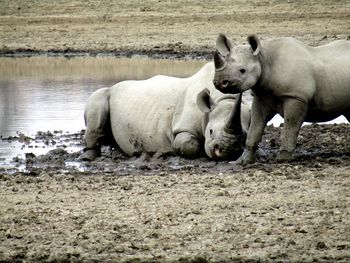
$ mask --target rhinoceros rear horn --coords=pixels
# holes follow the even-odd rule
[[[242,134],[241,115],[241,107],[242,97],[242,93],[239,93],[236,98],[236,100],[233,108],[231,112],[227,121],[226,127],[228,131],[228,132],[239,135]]]

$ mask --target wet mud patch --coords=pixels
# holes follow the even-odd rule
[[[10,162],[16,166],[14,170],[19,167],[25,172],[40,174],[41,169],[48,169],[86,173],[95,173],[100,172],[113,173],[117,175],[157,175],[172,172],[184,171],[191,172],[239,172],[243,170],[256,169],[271,170],[282,165],[301,166],[306,169],[315,167],[321,168],[328,165],[342,166],[350,164],[350,145],[349,138],[350,128],[348,124],[342,124],[324,125],[315,124],[303,126],[299,135],[294,160],[288,163],[281,164],[276,162],[276,158],[280,144],[280,137],[281,127],[268,126],[265,130],[260,147],[261,151],[256,164],[244,166],[234,165],[232,161],[222,161],[218,162],[205,157],[191,160],[176,156],[159,158],[145,155],[138,157],[128,157],[118,147],[102,146],[102,156],[91,162],[82,161],[80,157],[84,145],[83,140],[84,130],[77,133],[65,133],[61,131],[49,132],[38,132],[33,138],[20,133],[13,137],[1,138],[2,141],[20,144],[21,149],[28,149],[23,158],[15,157]],[[35,150],[31,153],[29,149],[35,149],[40,146],[47,150],[47,154],[35,154]]]
[[[308,167],[321,164],[334,164],[339,163],[340,166],[349,163],[350,157],[350,150],[349,133],[350,129],[349,124],[339,124],[329,125],[314,124],[303,126],[298,136],[297,145],[294,155],[295,155],[295,159],[289,163],[294,164],[301,164]],[[261,145],[267,152],[272,153],[267,157],[266,161],[270,163],[274,163],[280,144],[280,136],[281,128],[277,128],[272,126],[268,126],[264,134]]]
[[[0,171],[9,173],[22,172],[32,172],[36,169],[50,168],[63,169],[68,162],[76,160],[80,156],[79,149],[83,149],[83,136],[84,132],[83,130],[77,133],[69,133],[61,131],[46,131],[48,132],[38,131],[33,137],[19,132],[15,136],[1,137],[0,139],[3,144],[7,144],[6,146],[14,149],[15,155],[13,156],[6,156],[9,158],[3,158],[0,167]]]

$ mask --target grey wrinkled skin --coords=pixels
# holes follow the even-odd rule
[[[218,35],[216,46],[216,52],[214,56],[215,72],[213,82],[216,88],[222,92],[235,94],[251,89],[253,96],[251,123],[248,133],[244,151],[236,163],[248,164],[256,161],[255,154],[267,122],[278,112],[284,119],[284,127],[281,134],[281,147],[278,157],[278,161],[287,161],[292,159],[299,131],[304,121],[313,122],[322,122],[331,120],[343,114],[350,121],[350,41],[338,40],[323,46],[311,47],[293,38],[282,38],[260,41],[258,37],[253,35],[249,36],[247,45],[233,45],[225,35]]]
[[[244,134],[248,129],[250,118],[250,110],[248,106],[241,102],[241,96],[236,104],[236,96],[222,93],[216,90],[212,82],[215,69],[213,63],[208,63],[194,75],[187,78],[178,78],[166,76],[156,76],[146,80],[134,81],[130,80],[121,82],[111,87],[97,90],[88,99],[84,114],[86,126],[85,139],[86,148],[81,158],[85,160],[92,160],[100,155],[100,148],[103,141],[108,144],[115,142],[123,152],[130,156],[136,156],[145,154],[154,156],[179,155],[188,158],[196,158],[202,156],[206,153],[211,159],[231,159],[236,158],[242,153],[245,138]]]

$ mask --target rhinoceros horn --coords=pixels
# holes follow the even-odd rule
[[[241,107],[242,97],[242,93],[239,93],[236,98],[236,100],[233,108],[230,114],[226,124],[226,131],[230,133],[239,135],[242,134],[241,115]]]

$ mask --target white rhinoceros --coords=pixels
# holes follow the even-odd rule
[[[248,45],[233,46],[225,35],[219,35],[216,46],[217,50],[214,59],[216,70],[213,82],[217,89],[225,93],[238,93],[251,89],[254,96],[252,107],[252,118],[248,133],[244,152],[237,162],[245,164],[255,162],[255,153],[267,122],[278,112],[284,119],[284,125],[281,135],[281,146],[278,159],[282,161],[292,159],[299,131],[304,121],[315,122],[322,122],[331,120],[343,114],[350,122],[350,42],[345,40],[338,40],[323,46],[311,47],[293,38],[283,38],[261,41],[254,35],[248,37]]]
[[[177,154],[189,158],[194,158],[202,155],[204,146],[205,151],[210,158],[217,159],[237,158],[243,151],[245,137],[250,121],[250,108],[245,104],[241,104],[241,96],[226,94],[217,91],[212,82],[214,75],[215,68],[213,63],[208,63],[198,72],[189,78],[178,78],[166,76],[156,76],[146,80],[136,81],[125,81],[118,83],[110,88],[103,88],[96,91],[89,97],[84,113],[86,126],[85,139],[86,147],[82,159],[93,160],[99,155],[102,139],[112,133],[113,138],[106,138],[110,142],[114,139],[118,146],[129,156],[136,156],[142,154],[172,155]]]

